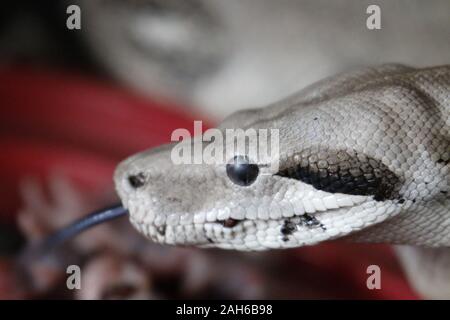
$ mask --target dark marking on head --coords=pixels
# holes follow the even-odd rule
[[[286,242],[287,240],[288,242],[289,238],[288,236],[292,234],[297,229],[297,225],[293,222],[290,220],[285,220],[281,228],[282,240]]]
[[[396,199],[400,188],[400,178],[381,162],[368,156],[351,151],[321,150],[318,148],[314,149],[306,149],[290,158],[280,165],[281,169],[276,175],[283,177],[299,180],[305,183],[312,185],[316,189],[332,193],[341,193],[353,195],[359,195],[374,196],[375,201],[383,201],[389,199]]]
[[[289,219],[285,220],[280,230],[281,231],[282,239],[285,242],[289,240],[289,236],[293,234],[297,229],[298,225],[312,229],[318,227],[325,231],[326,227],[315,217],[308,214],[302,214],[304,215],[294,217]]]
[[[136,189],[142,187],[146,182],[146,175],[142,172],[135,175],[130,175],[128,178],[128,180],[131,186]]]
[[[207,237],[206,236],[207,241],[212,244],[215,242],[211,239],[212,238]]]
[[[398,203],[403,204],[405,201],[406,200],[402,198],[398,200]]]
[[[305,213],[299,217],[300,219],[300,224],[307,227],[311,228],[318,227],[323,228],[321,229],[326,230],[325,226],[315,217]]]

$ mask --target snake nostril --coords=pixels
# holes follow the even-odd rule
[[[143,186],[146,182],[146,178],[145,174],[141,173],[137,173],[139,174],[128,176],[128,181],[131,186],[136,189]]]

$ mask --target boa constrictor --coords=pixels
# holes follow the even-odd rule
[[[297,247],[343,237],[356,241],[412,245],[399,249],[402,262],[413,284],[428,297],[450,297],[450,214],[450,65],[419,69],[398,65],[388,64],[342,74],[325,79],[282,101],[261,109],[252,109],[234,113],[218,127],[222,130],[233,128],[277,129],[279,133],[279,153],[275,159],[279,164],[277,170],[266,164],[251,163],[246,155],[235,155],[242,161],[225,164],[174,164],[171,160],[171,144],[137,154],[123,161],[115,171],[116,188],[124,206],[129,210],[131,222],[138,231],[156,242],[179,245],[192,245],[242,250],[260,250]]]

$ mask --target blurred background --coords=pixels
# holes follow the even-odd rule
[[[112,173],[116,164],[132,153],[167,142],[176,127],[192,130],[193,120],[202,120],[211,127],[236,110],[268,104],[328,75],[362,66],[394,62],[420,67],[450,63],[450,2],[446,0],[421,1],[417,0],[400,1],[248,0],[74,0],[70,1],[8,1],[1,5],[0,21],[0,299],[223,298],[324,298],[413,299],[422,298],[408,283],[391,248],[384,245],[362,245],[334,242],[299,249],[259,253],[244,253],[163,246],[150,243],[135,232],[124,219],[88,231],[47,258],[18,268],[18,258],[25,247],[90,211],[117,201],[112,182]],[[66,266],[80,264],[82,272],[82,290],[66,289]],[[382,269],[382,290],[367,290],[367,266],[377,264]],[[372,3],[381,8],[381,30],[368,30],[366,9]],[[67,29],[68,6],[76,4],[80,9],[81,29]]]

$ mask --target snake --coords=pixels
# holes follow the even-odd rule
[[[154,242],[172,245],[185,245],[246,251],[257,251],[299,247],[336,239],[359,242],[404,245],[398,248],[402,264],[413,285],[418,291],[431,298],[450,297],[450,124],[450,65],[416,68],[398,64],[383,65],[360,68],[321,80],[280,101],[265,107],[239,111],[226,118],[217,128],[221,133],[231,129],[278,130],[278,152],[261,163],[244,152],[231,154],[221,163],[173,163],[172,152],[176,143],[171,143],[134,154],[120,163],[114,173],[115,186],[123,207],[136,230]]]

